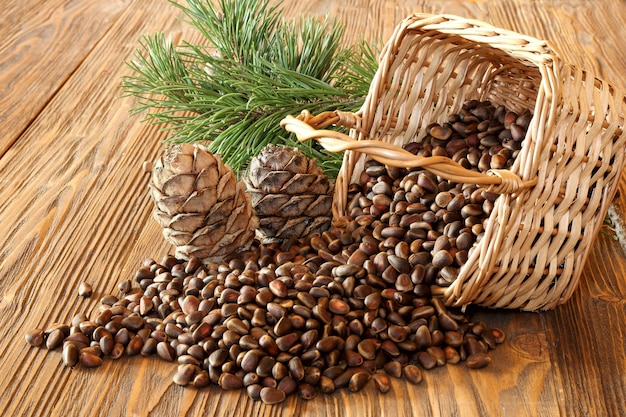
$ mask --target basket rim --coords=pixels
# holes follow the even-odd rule
[[[405,17],[396,28],[397,32],[413,30],[432,30],[449,35],[457,35],[472,42],[489,45],[495,48],[500,49],[513,55],[527,56],[528,58],[532,56],[543,58],[533,62],[544,65],[557,60],[561,60],[562,54],[559,49],[552,41],[535,37],[497,26],[482,20],[451,14],[436,14],[417,12]]]

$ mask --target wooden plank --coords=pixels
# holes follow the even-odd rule
[[[509,340],[493,352],[493,364],[485,369],[470,371],[462,365],[444,367],[425,373],[425,383],[416,386],[394,379],[392,391],[382,396],[371,386],[355,395],[344,391],[307,402],[295,396],[276,407],[250,401],[243,391],[225,392],[216,387],[200,390],[178,387],[171,381],[176,366],[153,358],[134,357],[106,361],[100,369],[70,369],[62,366],[60,352],[30,348],[22,341],[25,330],[58,322],[68,323],[76,313],[96,314],[100,295],[115,293],[118,282],[131,277],[145,256],[159,259],[169,250],[150,214],[151,206],[146,190],[147,176],[140,171],[141,161],[155,159],[164,135],[128,116],[132,100],[119,98],[119,79],[128,71],[122,63],[130,57],[141,34],[160,30],[173,33],[175,39],[197,40],[196,34],[176,19],[174,8],[155,2],[131,2],[81,64],[62,84],[28,129],[0,159],[0,229],[0,272],[0,356],[4,364],[0,373],[0,407],[9,415],[94,416],[161,416],[165,415],[262,416],[401,416],[422,415],[443,416],[506,415],[524,416],[623,415],[624,376],[614,370],[624,368],[624,281],[619,279],[626,264],[616,242],[602,236],[594,247],[579,290],[569,304],[544,314],[471,309],[477,318],[506,331]],[[463,14],[541,37],[565,34],[557,40],[576,60],[595,62],[604,75],[618,74],[623,57],[617,24],[626,11],[624,4],[614,1],[603,12],[584,2],[512,1],[502,2],[315,0],[304,3],[285,1],[285,18],[308,12],[335,15],[348,22],[350,37],[387,37],[399,20],[414,10]],[[85,300],[77,295],[78,283],[84,280],[93,284],[95,295]],[[566,37],[589,38],[588,50],[581,54]],[[574,15],[574,6],[583,6],[585,17]],[[14,4],[9,13],[19,14]],[[592,51],[598,58],[586,57]]]
[[[3,126],[3,133],[0,137],[0,158],[27,127],[92,50],[94,46],[109,29],[112,23],[128,5],[126,1],[118,0],[102,2],[92,2],[60,0],[47,1],[43,7],[40,0],[29,0],[21,2],[0,2],[0,82],[0,122]]]
[[[554,311],[544,314],[551,359],[555,364],[557,372],[563,382],[564,400],[561,405],[561,415],[601,415],[612,416],[623,415],[626,409],[626,376],[623,371],[626,367],[626,347],[624,343],[626,339],[626,282],[623,277],[626,257],[622,248],[608,236],[602,233],[596,241],[593,251],[587,264],[578,290],[569,302]]]
[[[132,389],[132,379],[125,373],[127,381],[119,387],[124,400],[114,414],[107,414],[119,398],[106,389],[111,375],[106,373],[75,372],[61,368],[59,353],[31,350],[22,344],[26,329],[58,322],[66,323],[78,312],[90,314],[97,308],[98,295],[113,292],[121,277],[134,271],[146,254],[166,253],[168,248],[150,214],[151,208],[146,189],[147,178],[141,171],[142,161],[155,158],[163,137],[156,128],[137,124],[138,118],[128,117],[132,99],[120,100],[120,76],[127,71],[124,62],[132,56],[138,40],[143,34],[163,30],[179,36],[181,24],[174,9],[156,8],[157,2],[133,2],[113,25],[107,34],[47,105],[29,129],[0,159],[3,198],[0,202],[2,224],[5,231],[0,238],[0,268],[5,278],[0,283],[0,320],[5,336],[0,343],[0,355],[15,366],[0,373],[0,407],[9,415],[93,415],[96,411],[108,415],[121,415]],[[85,301],[76,295],[77,284],[83,280],[93,283],[96,296]],[[92,404],[93,409],[75,404]],[[125,372],[136,370],[130,364]]]

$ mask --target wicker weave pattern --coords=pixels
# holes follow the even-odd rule
[[[569,299],[578,282],[591,243],[596,236],[617,187],[617,180],[623,168],[626,137],[623,133],[626,104],[624,95],[608,84],[579,68],[563,63],[550,43],[493,27],[485,23],[453,16],[416,14],[407,18],[397,27],[381,53],[378,69],[363,107],[357,114],[337,112],[315,116],[305,113],[297,119],[289,118],[282,122],[285,128],[296,133],[301,140],[315,139],[331,150],[347,150],[336,186],[334,214],[345,215],[348,184],[359,180],[367,155],[378,159],[383,152],[387,163],[415,167],[396,148],[410,141],[420,141],[425,134],[424,127],[433,122],[443,123],[469,99],[489,100],[518,112],[528,108],[534,114],[521,150],[510,172],[492,172],[478,179],[446,165],[436,165],[439,175],[485,185],[500,193],[482,239],[475,247],[455,282],[441,291],[448,304],[463,306],[473,303],[491,307],[530,310],[551,309]],[[351,128],[350,137],[335,131],[316,130],[332,124]],[[420,161],[426,166],[433,161]]]

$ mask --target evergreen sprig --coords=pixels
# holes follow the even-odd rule
[[[187,0],[186,6],[169,1],[183,12],[189,24],[205,37],[200,45],[183,42],[177,47],[162,33],[144,36],[133,60],[127,63],[134,73],[122,79],[123,92],[138,99],[132,113],[146,112],[145,120],[161,125],[171,133],[168,140],[172,142],[204,142],[212,152],[219,153],[236,172],[242,172],[250,159],[269,143],[282,144],[297,147],[310,157],[316,158],[329,177],[335,177],[341,165],[342,155],[330,154],[314,143],[299,143],[295,137],[282,129],[278,123],[288,114],[297,114],[306,109],[315,114],[330,110],[356,111],[362,104],[377,66],[375,45],[364,41],[346,47],[342,42],[343,26],[336,20],[305,17],[292,21],[283,20],[279,5],[269,6],[269,0],[219,0],[216,7],[210,0]]]

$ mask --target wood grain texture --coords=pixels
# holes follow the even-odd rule
[[[0,157],[7,150],[64,84],[127,6],[127,1],[117,0],[102,2],[74,2],[66,0],[55,0],[47,2],[43,6],[40,0],[19,2],[1,2],[0,7],[0,46],[0,122],[3,126],[3,131],[0,137]]]
[[[31,348],[24,342],[24,333],[31,328],[69,322],[76,313],[96,314],[100,296],[116,292],[119,281],[131,277],[145,257],[159,259],[170,251],[152,217],[146,175],[141,170],[142,161],[156,158],[165,134],[129,115],[132,100],[120,98],[119,81],[142,34],[162,31],[178,40],[200,41],[197,34],[178,19],[178,11],[163,0],[93,2],[88,0],[12,1],[0,3],[0,120],[4,124],[0,142],[0,409],[8,416],[345,416],[623,416],[626,393],[626,257],[618,242],[601,234],[592,250],[578,290],[568,303],[553,311],[541,313],[471,309],[473,316],[506,331],[508,341],[493,352],[493,364],[482,370],[468,370],[464,365],[443,367],[425,373],[425,382],[416,386],[394,379],[391,392],[380,396],[372,386],[359,393],[340,392],[305,402],[294,395],[278,407],[252,402],[243,391],[225,392],[216,387],[199,390],[178,387],[172,381],[176,366],[153,358],[136,357],[108,360],[98,369],[64,368],[59,351]],[[529,0],[480,1],[370,0],[284,0],[285,18],[306,14],[330,15],[345,22],[347,38],[386,39],[398,22],[412,12],[451,13],[484,20],[496,25],[554,42],[569,62],[587,67],[624,89],[626,2],[615,0],[601,2]],[[76,291],[81,280],[93,284],[94,296],[84,299]],[[626,183],[623,179],[617,209],[626,208]]]

